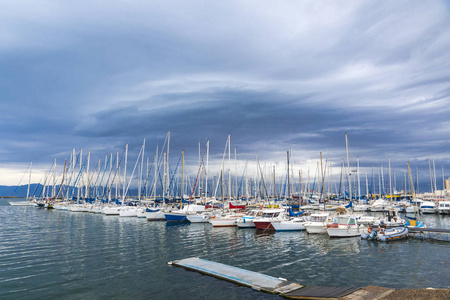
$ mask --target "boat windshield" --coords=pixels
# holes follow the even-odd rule
[[[270,218],[277,217],[279,214],[279,212],[275,212],[277,213],[263,213],[262,216],[264,218]]]
[[[347,217],[336,217],[333,219],[333,223],[336,224],[351,224],[349,225],[355,224],[355,220],[352,218],[351,217],[350,221],[353,220],[353,223],[349,223],[349,218]]]

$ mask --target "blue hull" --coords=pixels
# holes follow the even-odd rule
[[[166,213],[165,215],[167,223],[168,222],[189,222],[189,221],[186,216],[187,215],[181,214]]]

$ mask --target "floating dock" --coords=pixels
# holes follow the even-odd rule
[[[195,271],[235,283],[249,287],[255,290],[278,294],[293,291],[303,287],[299,284],[293,283],[281,278],[276,278],[259,273],[223,264],[202,259],[194,257],[171,262],[169,264],[184,268],[190,270]]]
[[[350,294],[360,289],[352,287],[320,287],[312,286],[306,287],[300,284],[290,282],[282,278],[278,278],[255,272],[227,265],[202,259],[195,257],[174,261],[167,264],[198,272],[245,286],[249,287],[255,290],[275,294],[291,299],[337,299]]]
[[[278,278],[255,272],[223,264],[198,258],[199,257],[192,257],[167,263],[170,265],[180,267],[241,285],[249,287],[255,290],[279,295],[287,299],[345,300],[376,299],[378,300],[383,299],[387,300],[400,299],[426,299],[445,300],[450,299],[450,289],[403,289],[397,290],[375,286],[368,286],[363,288],[347,287],[325,286],[306,286],[288,281],[282,278]]]

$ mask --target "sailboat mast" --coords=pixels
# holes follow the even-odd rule
[[[437,190],[436,177],[436,171],[435,164],[435,160],[433,157],[433,164],[434,180],[434,188],[435,194]]]
[[[348,175],[349,187],[350,201],[352,201],[352,192],[351,175],[349,159],[349,150],[348,135],[349,134],[345,133],[346,146],[347,162],[347,171]]]
[[[360,180],[360,171],[359,158],[357,155],[357,171],[358,187],[358,198],[360,201],[361,197],[361,193]]]
[[[139,185],[140,186],[139,191],[138,198],[139,202],[141,200],[142,188],[143,171],[144,169],[144,161],[145,143],[145,139],[144,137],[142,148],[141,166],[140,170]]]
[[[117,178],[115,180],[115,199],[118,199],[118,179],[120,178],[119,165],[119,152],[117,152],[116,155],[116,172],[118,172],[119,173]]]
[[[209,140],[207,140],[207,149],[206,160],[205,177],[205,199],[207,198],[208,192],[208,177],[209,159]]]
[[[128,148],[128,144],[126,144],[125,151],[125,155],[124,172],[124,180],[123,178],[124,185],[123,185],[122,206],[124,205],[125,196],[127,181],[126,173],[127,169],[127,162]]]
[[[182,151],[182,172],[181,176],[182,174],[181,181],[181,198],[183,201],[184,191],[184,148]]]
[[[228,173],[228,191],[229,201],[231,201],[231,150],[230,139],[230,135],[228,135],[228,152],[229,156]]]
[[[167,181],[165,184],[166,187],[168,187],[169,183],[170,170],[169,165],[169,159],[170,141],[170,131],[168,131],[167,146],[167,152],[166,161],[167,167],[165,175],[164,180],[168,180]],[[165,195],[162,196],[165,197]],[[164,192],[165,194],[165,191]]]
[[[89,169],[90,167],[90,149],[88,152],[87,164],[87,168],[86,172],[87,178],[86,185],[85,196],[83,197],[88,198],[89,198],[90,181]]]
[[[157,145],[156,149],[155,160],[154,158],[155,164],[154,178],[153,193],[153,200],[156,200],[156,186],[157,182],[158,168],[158,145]],[[164,206],[164,201],[163,204]]]
[[[433,186],[433,179],[432,175],[431,162],[430,158],[428,158],[429,166],[430,179],[431,183],[431,193],[434,193],[433,188],[434,184]]]
[[[29,179],[27,191],[26,201],[27,199],[28,201],[29,195],[31,180],[32,166],[32,162],[30,162],[30,166]]]
[[[289,151],[287,151],[287,194],[286,198],[289,199],[290,195],[290,177],[289,166],[290,168],[289,163],[290,163],[289,158],[290,158],[289,155]]]

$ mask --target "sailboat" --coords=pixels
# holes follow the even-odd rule
[[[13,206],[26,206],[30,205],[29,196],[30,187],[31,181],[32,163],[31,161],[29,166],[25,171],[25,172],[23,176],[25,176],[25,175],[29,167],[29,179],[27,191],[26,200],[24,201],[9,201],[9,204]],[[20,181],[19,184],[20,186]]]

